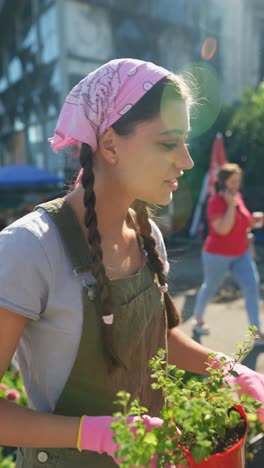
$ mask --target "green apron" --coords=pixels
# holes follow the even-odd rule
[[[87,271],[90,281],[83,283],[82,295],[83,303],[83,327],[78,352],[70,374],[53,413],[69,416],[95,415],[111,415],[119,409],[114,403],[118,390],[125,390],[131,394],[133,399],[139,397],[142,405],[148,407],[150,415],[158,415],[163,402],[162,394],[158,390],[153,391],[150,386],[151,380],[148,362],[156,353],[158,349],[167,347],[167,323],[163,296],[160,292],[156,277],[145,263],[138,273],[128,277],[111,281],[111,290],[114,318],[113,326],[114,340],[117,352],[124,365],[110,374],[108,372],[102,347],[102,316],[98,299],[94,293],[94,279],[90,271],[91,262],[88,244],[70,206],[62,198],[41,205],[51,217],[57,227],[73,267],[73,274],[82,275]],[[76,449],[22,448],[17,453],[17,468],[53,467],[62,468],[113,468],[117,466],[113,459],[107,455],[89,451],[80,452]]]

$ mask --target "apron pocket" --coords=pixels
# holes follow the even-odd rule
[[[147,327],[151,327],[156,328],[158,322],[162,320],[163,316],[163,296],[161,295],[157,284],[153,282],[152,286],[147,289],[140,294],[127,304],[123,304],[118,306],[114,306],[114,318],[113,329],[114,341],[118,355],[124,364],[128,366],[130,358],[133,352],[138,346],[146,331]]]

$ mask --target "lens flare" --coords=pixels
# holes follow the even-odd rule
[[[214,56],[217,50],[217,46],[218,46],[216,38],[211,36],[212,37],[207,37],[204,41],[201,48],[201,58],[207,61],[211,61]]]
[[[189,135],[189,139],[200,136],[208,130],[212,126],[220,112],[222,103],[220,81],[215,69],[212,65],[201,61],[196,63],[191,63],[182,70],[182,74],[186,76],[187,81],[192,82],[191,86],[194,90],[195,100],[197,104],[191,109],[191,131]]]

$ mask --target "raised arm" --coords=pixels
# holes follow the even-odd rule
[[[225,214],[221,217],[217,217],[212,223],[212,225],[214,229],[217,233],[221,235],[225,235],[229,233],[233,227],[235,222],[235,218],[236,202],[235,196],[231,194],[227,189],[226,191],[222,193],[223,196],[227,204],[227,208]]]

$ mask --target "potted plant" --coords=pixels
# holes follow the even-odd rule
[[[224,357],[216,370],[213,364],[208,364],[208,377],[189,376],[186,372],[167,364],[164,350],[159,350],[157,354],[150,362],[153,380],[153,388],[163,392],[165,402],[159,415],[163,422],[162,427],[155,427],[152,431],[147,432],[141,416],[147,413],[147,409],[141,406],[139,400],[130,401],[130,395],[125,392],[119,392],[117,404],[121,405],[121,410],[115,413],[116,420],[112,425],[115,440],[120,448],[117,453],[121,468],[136,467],[150,467],[154,456],[156,467],[177,466],[184,466],[206,468],[244,468],[244,446],[248,430],[248,420],[246,411],[254,415],[250,419],[257,421],[254,414],[261,404],[245,395],[238,395],[226,382],[227,375],[237,375],[232,368],[227,370]],[[252,327],[243,343],[238,344],[239,351],[234,358],[234,363],[238,363],[251,347],[255,329]],[[133,431],[128,423],[128,418],[133,415],[139,415],[137,423],[133,422]],[[214,357],[213,353],[210,358]]]

